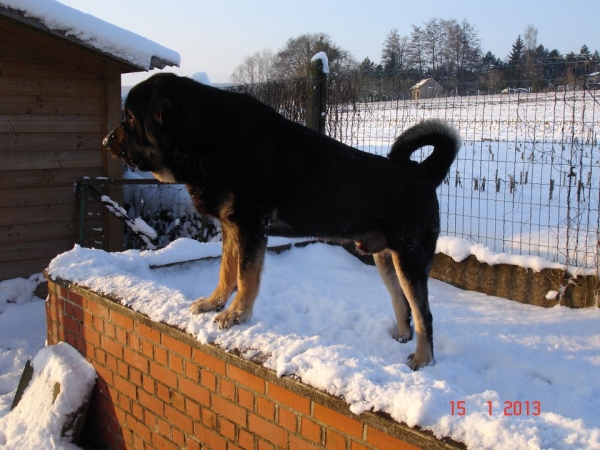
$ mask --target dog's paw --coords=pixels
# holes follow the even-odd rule
[[[421,358],[414,356],[417,354],[413,353],[408,356],[407,360],[407,364],[414,372],[421,368],[426,366],[433,365],[435,363],[434,359],[429,357]]]
[[[197,314],[211,311],[220,310],[225,305],[225,301],[211,297],[201,297],[193,303],[190,307],[190,312],[193,314]]]
[[[395,340],[399,341],[401,343],[406,343],[412,340],[413,338],[413,330],[412,326],[409,326],[408,329],[400,331],[401,330],[396,330],[396,331],[393,336]]]
[[[231,307],[230,307],[215,317],[215,322],[218,323],[219,329],[227,329],[231,327],[236,324],[241,324],[249,320],[251,316],[251,312],[245,310],[241,310]]]

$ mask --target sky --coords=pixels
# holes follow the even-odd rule
[[[584,43],[592,50],[600,50],[600,32],[591,19],[600,17],[600,2],[596,0],[582,0],[574,4],[553,0],[505,0],[500,2],[474,1],[423,0],[416,2],[389,0],[360,1],[356,0],[333,1],[323,0],[261,0],[253,1],[231,0],[105,0],[101,2],[89,0],[60,0],[65,4],[155,41],[180,53],[182,60],[181,67],[173,71],[186,77],[196,72],[206,72],[213,83],[227,83],[236,67],[243,62],[244,57],[267,48],[275,52],[283,47],[288,39],[308,33],[322,32],[328,34],[334,43],[351,52],[359,62],[367,57],[379,63],[384,39],[392,29],[397,28],[401,36],[410,35],[413,25],[420,25],[433,18],[467,20],[478,29],[484,53],[488,50],[504,60],[517,37],[530,23],[538,29],[538,43],[550,49],[557,48],[561,53],[578,52]],[[132,85],[148,77],[148,73],[123,75],[123,85]]]

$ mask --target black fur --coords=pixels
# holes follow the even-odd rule
[[[125,121],[103,141],[111,152],[133,167],[155,173],[159,179],[186,184],[198,210],[221,220],[224,234],[224,254],[219,285],[213,294],[194,303],[192,311],[201,312],[222,307],[237,285],[238,292],[231,306],[216,318],[220,325],[225,328],[248,319],[257,293],[267,234],[295,237],[306,236],[356,242],[360,251],[376,254],[376,261],[392,297],[399,325],[399,340],[409,340],[406,323],[411,310],[418,339],[416,351],[409,364],[414,369],[433,362],[432,321],[427,298],[427,279],[439,231],[439,209],[435,190],[446,176],[459,148],[459,140],[454,130],[437,120],[424,121],[403,133],[394,144],[388,158],[360,151],[284,118],[273,109],[248,96],[216,89],[170,74],[158,74],[137,85],[130,91],[125,104]],[[434,145],[433,153],[419,165],[409,159],[412,152],[425,145]]]

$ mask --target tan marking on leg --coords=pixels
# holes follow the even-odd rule
[[[202,297],[197,300],[191,305],[190,309],[193,314],[221,309],[226,303],[235,289],[238,277],[239,257],[239,240],[237,228],[224,219],[221,222],[223,237],[223,244],[222,257],[218,285],[209,297]]]
[[[426,320],[428,320],[424,315],[429,314],[427,287],[419,285],[423,281],[415,280],[410,280],[403,269],[401,260],[397,252],[392,252],[392,257],[400,285],[409,304],[411,309],[416,337],[416,348],[414,353],[409,356],[408,364],[411,369],[417,370],[421,367],[434,363],[432,337],[427,331]],[[425,276],[424,282],[427,283],[427,277]]]
[[[257,251],[252,260],[243,261],[243,257],[239,257],[238,280],[238,291],[229,307],[214,319],[219,324],[219,328],[229,328],[236,323],[243,323],[251,318],[254,304],[259,292],[260,282],[261,275],[264,263],[264,251]]]
[[[374,254],[374,260],[385,285],[390,294],[397,323],[397,335],[393,337],[404,344],[412,339],[412,330],[410,326],[409,305],[400,285],[393,262],[390,251],[385,251]]]

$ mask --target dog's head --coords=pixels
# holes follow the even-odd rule
[[[155,76],[136,85],[129,93],[126,100],[121,124],[108,134],[103,141],[103,145],[109,150],[114,157],[121,158],[128,166],[143,171],[150,171],[156,174],[160,174],[165,171],[163,158],[167,139],[163,132],[164,124],[164,119],[170,107],[169,94],[162,89],[162,83]]]

